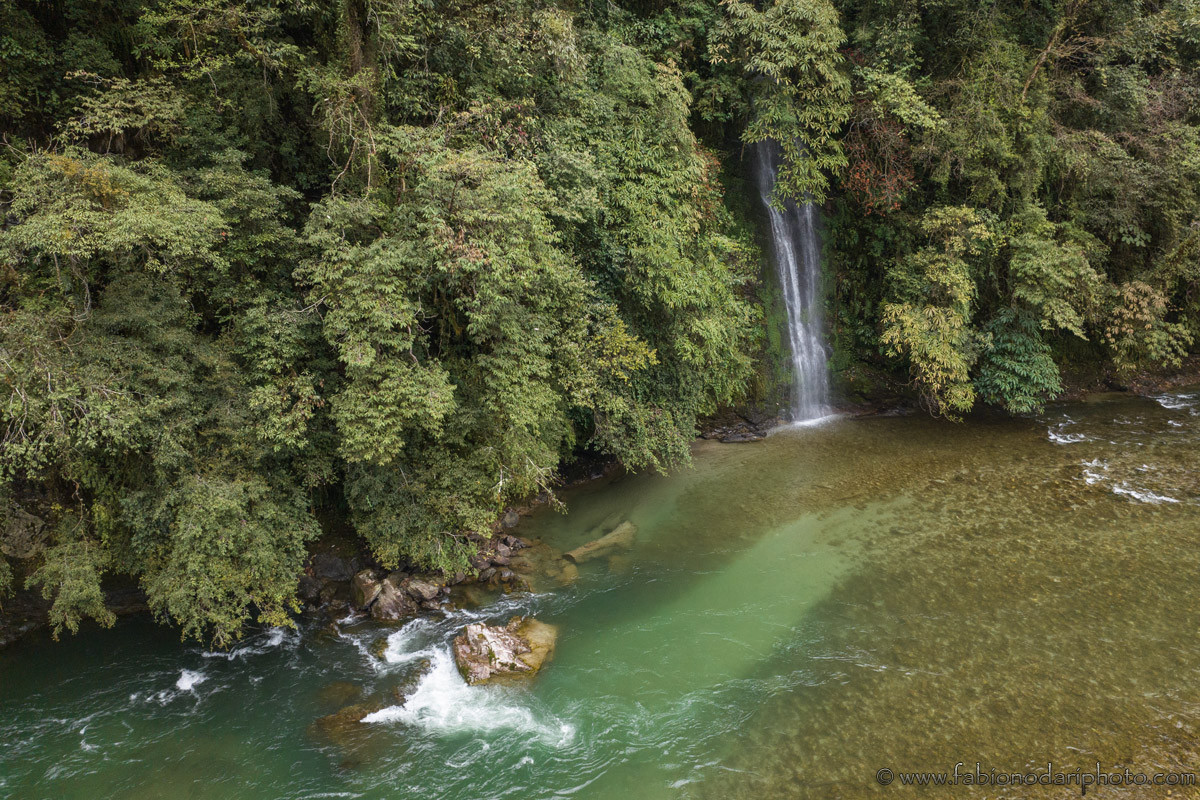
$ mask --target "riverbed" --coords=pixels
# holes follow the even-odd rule
[[[822,425],[780,430],[759,443],[696,443],[692,468],[669,475],[624,476],[565,492],[567,514],[541,508],[515,532],[566,550],[627,519],[639,530],[630,552],[585,563],[575,584],[389,628],[348,618],[334,630],[303,622],[299,631],[261,630],[229,652],[211,652],[143,619],[126,619],[107,632],[90,627],[57,643],[38,635],[0,652],[0,796],[19,798],[555,798],[847,798],[900,795],[1064,797],[1063,787],[921,789],[877,783],[877,772],[952,770],[957,762],[987,770],[1128,768],[1148,772],[1192,769],[1200,747],[1200,389],[1143,398],[1106,394],[1024,418],[979,416],[957,425],[917,416],[833,419]],[[561,630],[554,660],[528,686],[466,687],[450,660],[448,642],[467,621],[503,621],[515,614],[533,614]],[[315,722],[353,703],[371,706],[366,721],[337,726]],[[1099,787],[1087,796],[1166,796],[1166,789]]]

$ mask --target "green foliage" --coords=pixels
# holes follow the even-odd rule
[[[317,525],[301,495],[283,496],[283,491],[259,479],[191,476],[179,482],[170,492],[155,499],[154,517],[165,522],[165,530],[139,532],[134,544],[147,565],[143,579],[152,610],[179,622],[183,636],[210,636],[215,645],[223,648],[240,637],[255,608],[259,622],[275,625],[291,625],[288,613],[297,609],[294,585],[306,553],[304,543],[317,534]]]
[[[340,436],[339,454],[349,463],[364,465],[352,472],[347,495],[358,528],[382,560],[391,565],[404,560],[443,567],[453,564],[429,543],[434,533],[484,529],[504,500],[544,488],[573,434],[567,415],[573,386],[587,367],[581,360],[587,315],[587,285],[579,269],[558,247],[548,216],[553,201],[530,164],[506,163],[483,151],[439,149],[425,154],[409,173],[401,201],[390,207],[368,200],[332,200],[316,207],[309,221],[309,242],[320,255],[301,272],[312,285],[310,301],[327,306],[323,329],[343,366],[343,382],[330,401]],[[357,485],[359,481],[394,483],[385,493]]]
[[[153,606],[191,635],[211,634],[219,642],[235,637],[253,607],[263,621],[283,623],[304,554],[302,543],[317,530],[303,497],[291,486],[266,490],[281,477],[278,453],[263,450],[244,381],[263,380],[286,369],[270,361],[270,353],[289,355],[288,371],[306,365],[304,325],[290,324],[288,335],[252,337],[254,318],[278,314],[269,297],[253,296],[243,317],[234,283],[245,293],[267,275],[288,273],[259,263],[255,245],[283,245],[278,198],[263,179],[240,172],[239,158],[229,158],[201,172],[203,187],[157,163],[122,164],[111,158],[70,150],[28,157],[15,172],[10,209],[19,222],[0,234],[0,247],[9,269],[3,287],[5,325],[0,342],[9,397],[3,411],[3,475],[15,487],[39,484],[77,509],[62,518],[28,582],[54,600],[51,616],[56,629],[76,629],[83,615],[110,623],[99,584],[104,575],[116,572],[140,576]],[[235,544],[236,559],[218,547],[224,534]],[[223,487],[205,494],[195,487],[202,473],[207,487]],[[225,213],[239,213],[237,223],[226,222]]]
[[[966,257],[979,255],[991,235],[975,210],[963,207],[933,209],[922,221],[922,227],[930,243],[898,263],[892,273],[894,300],[883,305],[881,317],[883,332],[880,340],[890,356],[907,358],[913,381],[930,411],[954,419],[974,405],[975,391],[969,375],[977,354],[977,338],[970,324],[976,292]]]
[[[1198,327],[1195,229],[1200,225],[1200,126],[1195,4],[1187,0],[1151,4],[1098,0],[1044,4],[939,0],[935,12],[904,0],[840,0],[856,94],[845,143],[850,162],[830,221],[831,257],[839,288],[832,315],[839,325],[839,341],[864,361],[878,361],[879,346],[870,331],[880,330],[884,356],[902,359],[936,412],[950,404],[947,387],[954,387],[959,412],[969,407],[972,384],[982,400],[1017,411],[1034,409],[1059,386],[1053,361],[1066,356],[1064,332],[1080,342],[1071,350],[1121,373],[1177,367],[1196,341]],[[974,208],[991,233],[988,247],[955,266],[952,292],[925,241],[929,222],[953,205]],[[969,315],[950,295],[971,298]]]
[[[55,626],[73,630],[85,616],[108,622],[100,582],[117,574],[139,579],[156,611],[189,635],[231,642],[252,619],[284,624],[315,518],[349,523],[383,563],[460,570],[503,504],[552,487],[558,466],[582,448],[615,456],[633,470],[685,464],[698,417],[745,396],[765,337],[750,216],[722,187],[736,186],[740,144],[775,139],[785,151],[779,196],[827,202],[831,311],[838,364],[906,370],[932,412],[958,418],[979,399],[1022,413],[1060,390],[1054,359],[1068,340],[1124,373],[1179,364],[1200,334],[1200,64],[1194,0],[1037,3],[887,0],[737,0],[575,5],[517,0],[441,3],[130,0],[119,2],[0,2],[0,375],[0,491],[44,509],[50,538],[29,563],[0,561],[0,588],[22,573],[53,600]]]
[[[979,373],[975,380],[975,388],[980,399],[987,403],[1002,407],[1013,413],[1027,413],[1041,411],[1046,400],[1053,399],[1061,393],[1062,386],[1058,369],[1053,359],[1051,347],[1043,340],[1036,320],[1031,314],[1005,309],[984,328],[987,344],[980,358]]]
[[[13,577],[12,570],[10,565],[5,557],[0,556],[0,611],[3,611],[3,598],[12,593]]]
[[[83,615],[90,616],[106,628],[115,622],[115,615],[105,607],[99,581],[107,561],[105,553],[95,542],[78,536],[79,521],[64,515],[58,537],[59,543],[45,552],[41,566],[29,577],[30,587],[41,586],[44,598],[53,600],[49,615],[54,637],[59,636],[64,628],[76,633]]]
[[[828,173],[838,171],[847,164],[839,135],[850,114],[850,81],[843,68],[843,60],[840,49],[845,40],[835,6],[828,0],[773,0],[761,10],[745,0],[721,0],[726,16],[713,32],[715,58],[739,64],[748,77],[752,117],[742,136],[748,144],[770,139],[781,144],[784,160],[775,181],[779,197],[825,199],[829,185]]]
[[[1018,230],[1008,241],[1012,251],[1009,263],[1011,291],[1014,299],[1025,304],[1039,316],[1041,326],[1048,330],[1061,329],[1085,339],[1085,319],[1094,305],[1102,278],[1091,268],[1082,249],[1078,245],[1057,242],[1055,238],[1056,226],[1048,222],[1044,210],[1037,206],[1033,206],[1015,219]]]
[[[0,351],[6,402],[0,408],[0,489],[38,502],[55,526],[43,552],[17,567],[53,600],[55,625],[73,630],[85,616],[109,623],[100,584],[109,576],[135,576],[157,614],[191,636],[229,644],[253,621],[287,625],[305,552],[320,517],[350,524],[383,564],[461,570],[474,550],[467,533],[488,531],[502,505],[552,487],[558,465],[581,447],[616,455],[629,466],[666,469],[686,461],[697,417],[735,399],[747,386],[757,313],[745,299],[757,259],[749,234],[723,206],[717,157],[692,133],[689,82],[710,69],[694,55],[682,65],[679,47],[716,25],[715,7],[698,4],[654,36],[631,14],[528,2],[403,4],[366,0],[288,4],[225,0],[45,4],[17,0],[0,6],[0,119],[15,135],[0,167]]]
[[[1105,327],[1105,338],[1112,352],[1113,361],[1119,372],[1129,373],[1144,365],[1179,366],[1194,340],[1194,335],[1185,324],[1167,321],[1168,301],[1164,293],[1141,281],[1131,281],[1116,288],[1109,318]]]

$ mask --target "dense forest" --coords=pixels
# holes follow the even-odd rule
[[[866,374],[901,375],[930,412],[955,420],[981,403],[1025,414],[1061,392],[1064,367],[1117,376],[1180,365],[1200,331],[1200,3],[1195,0],[659,0],[570,4],[533,0],[0,0],[0,392],[1,593],[27,587],[46,593],[55,627],[75,630],[83,616],[109,623],[100,581],[113,575],[137,579],[155,612],[188,635],[228,643],[252,620],[286,621],[309,543],[332,526],[351,528],[383,565],[460,570],[474,550],[467,533],[487,530],[504,505],[552,487],[561,464],[587,450],[635,470],[684,464],[699,418],[727,406],[771,397],[777,304],[756,236],[757,199],[745,184],[746,145],[771,138],[785,149],[777,192],[823,205],[832,363],[846,386]]]

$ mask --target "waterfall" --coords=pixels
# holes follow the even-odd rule
[[[793,388],[791,402],[792,421],[796,423],[815,420],[828,415],[828,376],[820,286],[820,246],[816,207],[811,202],[797,203],[787,200],[782,211],[771,204],[774,183],[781,158],[781,149],[776,142],[767,140],[756,144],[756,181],[770,221],[771,250],[786,303],[788,336],[792,358]]]

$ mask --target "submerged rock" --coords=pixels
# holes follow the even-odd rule
[[[334,713],[318,718],[308,728],[309,737],[321,744],[332,744],[342,755],[342,767],[353,767],[379,755],[382,749],[382,741],[374,736],[370,726],[362,724],[363,718],[389,705],[384,698],[376,697],[363,702],[347,706]]]
[[[579,571],[576,565],[571,562],[564,561],[559,571],[553,576],[561,586],[567,586],[572,584],[579,578]]]
[[[308,726],[308,735],[319,744],[333,746],[340,757],[340,767],[353,768],[385,756],[389,752],[394,753],[394,742],[381,735],[379,729],[363,722],[366,717],[391,706],[403,706],[409,697],[417,688],[421,679],[432,669],[429,660],[421,660],[397,676],[397,681],[389,688],[364,699],[362,687],[348,682],[338,682],[325,686],[317,697],[324,705],[357,700],[335,712],[316,719]]]
[[[610,572],[617,573],[623,573],[627,572],[632,568],[633,562],[631,558],[626,555],[617,554],[608,557],[608,568]]]
[[[483,684],[499,678],[533,676],[552,655],[557,637],[557,627],[530,618],[514,617],[506,626],[490,626],[480,623],[469,624],[453,641],[453,650],[460,673],[469,684]]]
[[[596,540],[589,542],[563,554],[564,559],[577,564],[599,557],[612,555],[615,551],[629,549],[632,545],[637,529],[633,522],[625,521],[609,533]]]
[[[347,681],[334,681],[323,686],[317,691],[316,698],[320,705],[338,707],[346,706],[361,699],[363,692],[363,686]]]
[[[382,636],[377,638],[373,641],[368,649],[372,656],[380,660],[386,660],[386,653],[390,644],[388,636]]]

